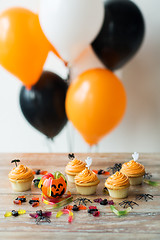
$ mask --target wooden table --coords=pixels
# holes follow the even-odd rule
[[[8,173],[13,167],[10,163],[12,159],[20,159],[22,164],[26,165],[34,169],[40,169],[52,172],[58,170],[64,173],[64,169],[68,161],[67,154],[25,154],[19,153],[17,154],[0,154],[0,235],[0,239],[38,239],[49,239],[54,237],[57,239],[104,239],[160,239],[160,188],[144,184],[140,186],[130,188],[128,199],[135,201],[135,195],[142,193],[148,193],[154,196],[153,200],[146,202],[142,200],[136,200],[139,206],[134,206],[134,209],[126,216],[122,217],[118,217],[112,213],[109,206],[103,206],[99,204],[92,204],[97,206],[101,214],[100,217],[94,217],[85,210],[74,213],[75,218],[71,224],[67,222],[67,216],[65,215],[57,219],[55,216],[58,210],[53,210],[50,224],[46,223],[36,225],[34,220],[28,215],[39,209],[45,210],[44,204],[40,202],[40,207],[36,208],[32,208],[28,202],[32,196],[40,196],[40,190],[32,186],[32,191],[24,192],[28,201],[19,207],[27,211],[25,215],[5,218],[4,213],[9,210],[18,210],[19,206],[13,204],[13,200],[20,194],[13,193],[8,178]],[[131,153],[103,153],[99,154],[90,154],[93,159],[92,169],[104,169],[117,163],[122,163],[131,159]],[[152,173],[154,179],[160,182],[160,154],[140,154],[140,161],[145,167],[147,172]],[[103,198],[111,199],[102,192],[104,187],[105,177],[101,175],[100,180],[101,180],[96,195],[88,197],[92,200],[99,197]],[[68,184],[68,190],[70,190],[75,200],[78,196],[74,187]],[[84,160],[89,155],[87,154],[76,154],[77,158]],[[122,209],[118,204],[122,200],[114,200],[116,209]]]

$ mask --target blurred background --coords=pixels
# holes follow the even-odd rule
[[[0,152],[86,152],[90,151],[95,152],[158,152],[160,151],[160,95],[159,91],[160,87],[160,34],[159,30],[160,22],[160,13],[159,15],[160,4],[159,0],[150,1],[142,0],[134,0],[141,11],[144,17],[146,29],[144,41],[140,49],[132,59],[123,67],[114,73],[119,77],[123,83],[127,94],[127,108],[123,119],[118,127],[114,129],[111,133],[107,135],[94,147],[90,148],[84,141],[78,132],[77,132],[69,121],[62,131],[53,140],[49,140],[42,134],[30,125],[25,119],[21,111],[19,104],[19,94],[22,83],[0,65]],[[102,66],[101,62],[93,54],[88,48],[81,60],[75,64],[72,70],[71,75],[73,79],[81,72],[87,69]],[[37,13],[39,8],[39,0],[0,0],[0,12],[9,7],[15,6],[19,6],[27,8]],[[54,72],[64,78],[68,75],[68,70],[60,60],[50,52],[45,64],[44,69]]]

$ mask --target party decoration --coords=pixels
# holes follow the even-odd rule
[[[43,212],[42,210],[38,210],[38,211],[35,212],[37,213],[29,214],[33,219],[34,217],[36,224],[40,224],[38,223],[43,222],[51,223],[50,216],[51,218],[52,212]]]
[[[100,30],[103,22],[104,12],[104,8],[103,4],[101,0],[66,0],[41,0],[40,7],[39,17],[41,26],[45,34],[49,41],[53,44],[60,54],[66,61],[70,62],[77,58],[80,53],[92,42]]]
[[[82,135],[86,142],[91,145],[96,144],[100,141],[99,140],[112,130],[120,121],[124,115],[126,104],[126,97],[124,88],[122,84],[119,80],[111,71],[104,69],[91,69],[79,75],[77,79],[71,84],[68,90],[66,98],[66,111],[68,118]]]
[[[88,168],[89,169],[92,163],[92,158],[91,157],[87,157],[87,159],[85,159],[87,169]]]
[[[136,5],[136,4],[131,1],[121,0],[105,0],[105,16],[103,25],[101,30],[99,34],[95,40],[92,44],[92,48],[101,61],[110,69],[114,70],[119,68],[126,64],[135,54],[137,52],[141,45],[144,37],[145,29],[144,19],[140,10]]]
[[[139,153],[135,152],[132,154],[132,156],[135,162],[136,161],[139,159]]]
[[[44,71],[41,76],[37,84],[33,86],[31,90],[28,90],[24,87],[21,88],[19,102],[20,100],[20,106],[23,113],[25,117],[31,125],[44,134],[49,138],[52,138],[58,134],[62,129],[66,123],[67,119],[65,111],[65,100],[67,88],[67,84],[65,81],[55,74],[47,71]]]
[[[43,195],[49,198],[58,198],[60,197],[66,192],[67,182],[63,174],[58,171],[53,174],[53,175],[50,173],[47,174],[42,177],[41,179],[38,187],[41,188]]]
[[[53,51],[57,56],[59,56],[57,52],[54,48],[49,42],[46,38],[41,29],[38,17],[38,15],[26,9],[22,8],[11,8],[6,10],[0,14],[0,64],[7,70],[19,78],[23,83],[23,84],[29,88],[37,82],[41,74],[43,66],[48,55],[49,51]]]

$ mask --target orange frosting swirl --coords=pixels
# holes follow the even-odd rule
[[[73,172],[74,173],[78,173],[85,169],[86,165],[87,164],[83,162],[75,158],[75,159],[69,162],[66,167],[66,171]]]
[[[13,180],[20,180],[27,179],[33,177],[33,173],[31,169],[30,168],[23,165],[18,165],[18,166],[12,169],[9,174],[8,177]]]
[[[131,175],[131,177],[137,175],[141,175],[141,176],[145,174],[145,169],[143,165],[133,160],[132,160],[128,162],[123,164],[121,169],[121,173],[122,172],[128,176],[130,177]]]
[[[97,175],[92,171],[87,168],[84,169],[84,170],[75,176],[75,179],[76,183],[89,183],[94,182],[98,180]]]
[[[120,172],[117,171],[116,173],[112,175],[106,180],[106,184],[120,187],[130,185],[129,182],[129,181],[128,177],[124,174]]]

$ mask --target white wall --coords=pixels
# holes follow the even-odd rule
[[[160,33],[159,29],[160,23],[160,13],[159,15],[160,4],[160,0],[135,0],[142,12],[144,16],[146,24],[146,35],[143,45],[140,50],[132,60],[118,73],[125,86],[128,98],[128,104],[126,114],[120,125],[100,142],[98,146],[93,148],[92,151],[107,152],[131,152],[135,151],[146,152],[160,152],[160,74]],[[65,152],[71,151],[76,152],[81,152],[90,151],[89,147],[85,143],[79,134],[73,128],[70,123],[66,126],[60,134],[55,138],[53,143],[46,140],[44,136],[32,127],[29,124],[24,118],[19,107],[19,91],[22,83],[6,71],[0,66],[0,152]],[[36,12],[38,11],[39,0],[0,0],[0,11],[8,7],[17,5],[26,7]],[[84,57],[83,62],[77,62],[73,70],[73,76],[85,68],[99,66],[102,64],[89,53],[88,56]],[[59,73],[62,77],[66,75],[66,70],[61,62],[56,59],[51,53],[45,65],[45,69]]]

